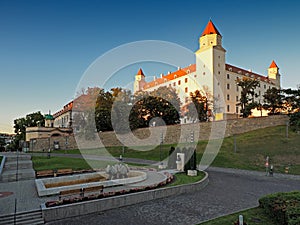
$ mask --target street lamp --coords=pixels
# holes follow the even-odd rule
[[[160,163],[162,160],[162,149],[163,137],[163,133],[161,133],[160,142]]]

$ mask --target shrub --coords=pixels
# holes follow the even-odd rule
[[[270,217],[275,219],[279,224],[286,225],[295,225],[300,224],[300,194],[299,190],[294,192],[286,193],[279,193],[268,195],[260,199],[259,202],[260,207],[264,208],[265,211]]]

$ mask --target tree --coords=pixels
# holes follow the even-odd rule
[[[279,112],[279,110],[283,108],[283,98],[284,96],[280,93],[282,92],[281,90],[274,87],[272,88],[267,90],[264,95],[263,94],[265,105],[264,103],[263,108],[270,111],[269,115],[273,115]]]
[[[253,79],[246,77],[244,77],[241,79],[238,78],[236,81],[238,86],[240,86],[242,90],[241,89],[241,94],[240,103],[236,104],[241,106],[241,111],[243,118],[245,118],[251,115],[251,110],[259,105],[258,104],[258,103],[254,101],[254,97],[257,97],[255,93],[255,90],[259,83],[260,82],[255,79]]]
[[[102,88],[99,93],[96,101],[95,112],[95,119],[97,131],[112,131],[113,129],[111,123],[111,111],[113,102],[113,98],[112,94],[109,91],[105,92]]]
[[[207,121],[208,104],[208,100],[206,96],[201,94],[202,93],[198,90],[195,91],[190,93],[191,102],[188,104],[187,109],[188,110],[186,115],[187,115],[188,118],[197,119],[201,122]],[[196,113],[195,111],[196,109]]]
[[[130,125],[131,129],[146,127],[150,126],[150,121],[154,124],[159,126],[163,124],[162,119],[166,125],[171,125],[180,123],[180,114],[179,116],[180,108],[180,100],[174,88],[161,87],[156,90],[151,92],[152,93],[142,92],[136,93],[135,98],[135,102],[131,111],[130,118]]]
[[[299,111],[300,109],[300,88],[296,89],[298,90],[287,89],[283,90],[283,92],[285,95],[284,99],[287,104],[291,106],[291,111]]]

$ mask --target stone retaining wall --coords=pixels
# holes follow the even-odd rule
[[[195,133],[195,140],[197,140],[197,134],[198,136],[198,140],[208,140],[210,137],[212,127],[224,126],[226,127],[225,134],[225,138],[234,134],[239,134],[262,128],[263,128],[281,125],[285,125],[289,119],[289,117],[285,115],[277,115],[275,116],[248,118],[243,118],[224,121],[209,122],[190,124],[186,124],[167,126],[166,134],[163,139],[164,144],[184,143],[190,141],[190,136],[191,132],[199,130],[199,132]],[[148,127],[150,128],[136,129],[133,133],[136,137],[142,139],[141,146],[152,145],[157,145],[160,141],[163,127]],[[115,132],[100,132],[99,137],[103,145],[107,147],[110,146],[121,146],[123,145],[118,139]],[[36,141],[34,148],[35,151],[49,148],[49,139],[42,139]],[[79,146],[84,146],[84,148],[95,148],[100,146],[99,139],[95,140],[81,140],[86,143],[84,145],[80,144],[81,141],[79,140]],[[68,139],[68,149],[73,149],[78,148],[73,134]],[[54,137],[51,143],[56,140],[59,141],[61,149],[65,149],[65,137]],[[133,137],[127,134],[123,134],[119,135],[128,145],[129,148],[132,138]],[[214,134],[217,138],[219,131],[221,136],[222,130],[217,128],[218,129],[214,129]],[[147,139],[151,134],[152,138]]]
[[[69,205],[46,208],[45,204],[42,204],[41,206],[45,222],[48,222],[67,218],[82,215],[99,212],[107,210],[121,207],[135,204],[152,200],[186,193],[198,191],[202,189],[207,185],[209,181],[207,172],[205,176],[201,181],[192,184],[188,184],[171,187],[162,188],[146,191],[118,196],[100,199],[94,200],[78,203],[69,204]]]

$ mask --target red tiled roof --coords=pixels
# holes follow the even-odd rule
[[[72,110],[73,108],[73,101],[70,102],[63,107],[63,109],[53,114],[53,117],[56,118],[65,113]]]
[[[156,79],[152,81],[145,84],[143,88],[145,90],[149,88],[154,87],[161,84],[183,76],[196,71],[196,64],[193,64],[189,66],[178,70],[176,71]]]
[[[269,68],[278,68],[278,67],[274,60],[273,60]]]
[[[255,78],[258,79],[258,78],[262,81],[269,83],[272,83],[273,84],[269,78],[265,76],[255,73],[254,72],[243,69],[229,64],[226,64],[225,68],[227,71],[231,71],[242,75],[247,76],[251,78]]]
[[[216,34],[221,35],[219,31],[217,29],[211,20],[209,20],[209,21],[201,36],[204,36],[210,34]]]

